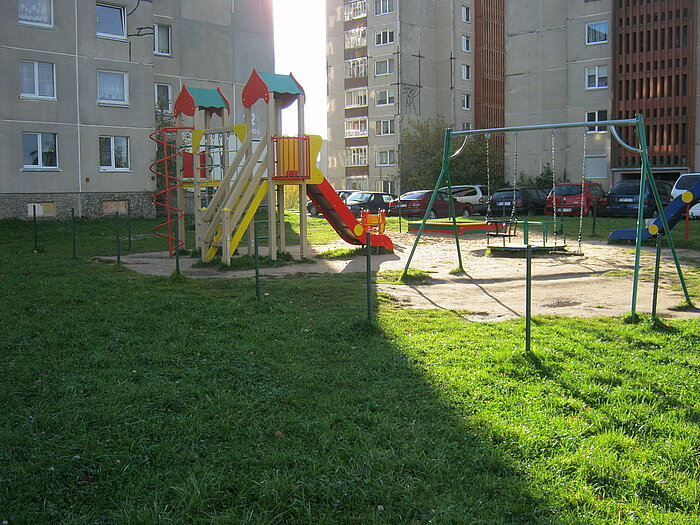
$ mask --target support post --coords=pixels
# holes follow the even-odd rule
[[[73,207],[71,210],[72,236],[72,258],[77,260],[77,232],[76,223],[75,210]]]
[[[259,246],[257,228],[257,221],[253,220],[252,228],[253,228],[254,259],[255,261],[255,292],[256,300],[260,300],[260,274],[259,251]]]
[[[121,262],[120,238],[120,229],[119,212],[115,212],[115,226],[116,248],[116,263],[119,265]]]
[[[528,354],[531,350],[531,303],[532,301],[531,292],[532,270],[531,272],[532,254],[532,247],[528,244],[526,248],[526,324],[525,328],[526,336],[526,346],[525,350]]]
[[[372,321],[372,298],[371,275],[371,235],[369,231],[366,231],[366,262],[367,266],[366,277],[367,303],[367,319],[370,324]]]
[[[37,222],[36,205],[32,205],[33,219],[33,239],[34,245],[33,249],[35,252],[38,251],[38,237]]]
[[[658,292],[660,265],[662,242],[662,235],[657,233],[656,240],[656,255],[655,259],[654,280],[652,300],[652,307],[651,314],[653,319],[656,319]]]

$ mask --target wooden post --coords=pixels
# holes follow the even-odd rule
[[[297,133],[299,138],[298,142],[299,154],[299,175],[305,177],[311,174],[311,159],[306,156],[309,149],[309,143],[304,140],[305,134],[304,109],[305,95],[301,94],[297,98],[298,108],[298,129]],[[307,218],[305,202],[306,188],[306,179],[302,179],[299,189],[300,236],[300,257],[303,258],[307,256]]]
[[[274,153],[274,143],[272,137],[278,134],[277,113],[275,100],[271,97],[268,107],[268,123],[267,121],[268,137],[267,149],[268,151],[268,160],[267,175],[268,179],[267,200],[268,208],[267,212],[268,222],[268,242],[269,256],[272,261],[277,260],[277,228],[275,208],[275,201],[276,193],[273,178],[275,170]]]

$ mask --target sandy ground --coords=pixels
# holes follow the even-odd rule
[[[450,271],[457,267],[457,255],[454,237],[425,234],[418,245],[410,267],[430,272],[434,282],[429,285],[378,285],[379,290],[392,296],[398,305],[411,308],[436,308],[465,310],[467,319],[483,321],[497,321],[525,315],[525,260],[520,258],[490,257],[485,255],[486,245],[484,238],[466,236],[460,240],[465,275],[450,275]],[[582,254],[540,255],[533,259],[532,306],[534,315],[557,315],[581,317],[618,316],[630,312],[634,263],[634,248],[627,246],[609,246],[602,241],[582,243]],[[671,275],[661,279],[657,310],[659,315],[666,318],[700,317],[700,310],[676,311],[669,309],[682,302],[683,298],[670,253],[665,249],[661,274]],[[284,276],[294,274],[349,273],[366,272],[366,260],[363,256],[352,259],[318,260],[314,263],[261,269],[262,276]],[[169,275],[175,270],[175,260],[163,252],[121,256],[122,264],[137,272],[155,275]],[[412,248],[415,234],[391,234],[396,253],[372,257],[373,271],[402,270]],[[642,269],[637,298],[637,313],[650,312],[652,299],[653,249],[645,249],[642,258]],[[192,268],[196,259],[181,257],[181,274],[195,278],[253,278],[254,270],[221,272],[211,268]],[[312,254],[349,245],[340,242],[329,245],[310,246]],[[679,254],[685,261],[692,260],[700,265],[700,252],[680,250]],[[579,246],[569,240],[569,250],[573,253]],[[290,252],[298,255],[298,248],[291,247]],[[115,262],[106,258],[104,262]]]

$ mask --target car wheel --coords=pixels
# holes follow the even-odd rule
[[[473,215],[473,213],[472,209],[468,206],[467,206],[463,209],[462,216],[465,217],[469,217]]]
[[[428,219],[432,219],[431,220],[436,218],[436,214],[434,210],[430,210],[428,214]]]
[[[307,208],[307,210],[311,216],[315,217],[319,215],[319,211],[315,204],[310,204]]]
[[[528,207],[527,210],[527,216],[530,217],[534,216],[535,215],[535,211],[534,207]]]

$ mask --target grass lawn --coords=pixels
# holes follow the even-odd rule
[[[532,354],[524,353],[523,321],[494,324],[467,323],[457,311],[397,309],[387,297],[376,297],[374,324],[366,324],[364,276],[330,276],[263,280],[264,300],[255,302],[253,281],[153,278],[91,261],[95,255],[114,255],[113,221],[79,221],[78,259],[71,259],[70,223],[39,223],[39,251],[33,251],[31,223],[0,220],[0,331],[0,384],[0,524],[233,523],[373,523],[598,524],[621,523],[696,524],[700,522],[700,321],[688,320],[657,327],[647,320],[635,325],[616,319],[535,318]],[[163,241],[149,236],[153,221],[134,221],[132,251],[163,249]],[[312,218],[313,243],[334,236]],[[700,272],[694,271],[690,285],[694,294],[700,292]]]

